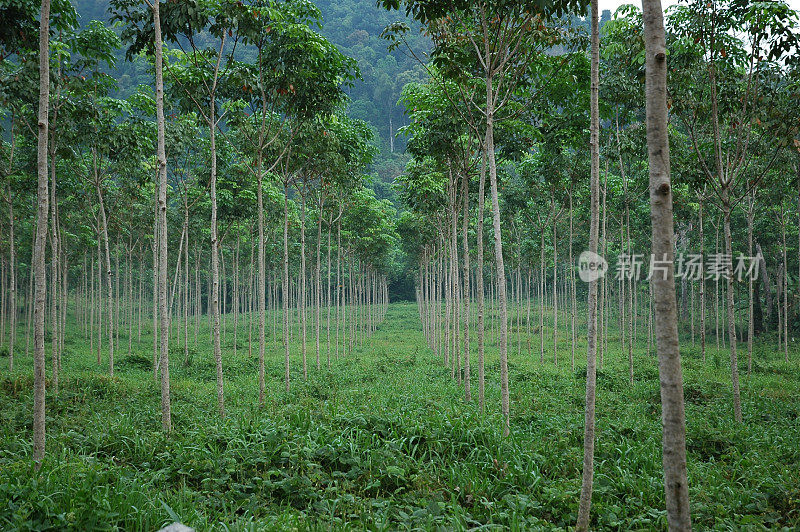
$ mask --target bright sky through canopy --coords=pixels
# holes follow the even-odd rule
[[[607,9],[613,13],[621,5],[632,3],[641,9],[641,1],[610,0],[599,0],[599,8],[600,12]],[[788,0],[788,4],[795,10],[800,10],[800,0]],[[679,2],[676,0],[662,0],[662,6],[665,8]]]

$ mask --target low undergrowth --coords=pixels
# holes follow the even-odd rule
[[[393,305],[382,329],[347,357],[334,357],[329,370],[324,340],[321,371],[316,371],[313,343],[309,344],[309,380],[302,381],[298,350],[293,351],[293,379],[290,393],[284,391],[281,353],[272,350],[267,362],[268,404],[257,408],[256,358],[245,346],[225,351],[227,418],[216,415],[213,365],[208,348],[201,344],[185,366],[180,345],[171,356],[173,434],[160,431],[160,390],[152,375],[146,337],[133,355],[118,355],[115,378],[108,377],[77,333],[68,335],[59,395],[48,394],[47,457],[40,472],[34,472],[31,463],[31,359],[18,355],[15,371],[0,378],[0,530],[153,530],[176,519],[200,530],[343,528],[410,529],[501,527],[550,530],[570,528],[576,519],[582,456],[585,346],[576,348],[576,368],[571,369],[569,344],[559,343],[560,366],[554,366],[550,350],[542,366],[537,352],[517,354],[512,342],[510,371],[512,416],[510,437],[502,438],[495,348],[490,346],[487,361],[487,414],[481,414],[477,404],[477,371],[473,371],[473,403],[464,403],[462,389],[423,343],[412,305]],[[787,367],[777,355],[759,360],[751,376],[742,376],[744,424],[733,423],[727,371],[690,355],[685,359],[687,442],[693,521],[697,529],[800,528],[800,405],[796,402],[800,388],[796,364]],[[629,384],[626,354],[610,349],[598,374],[598,418],[592,527],[609,530],[649,530],[666,528],[660,452],[660,406],[656,360],[645,352],[646,340],[635,353],[635,380]]]

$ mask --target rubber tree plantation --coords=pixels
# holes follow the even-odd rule
[[[0,530],[32,530],[796,530],[800,526],[800,0],[647,0],[627,5],[601,0],[0,0]]]

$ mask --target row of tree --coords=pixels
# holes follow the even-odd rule
[[[171,431],[169,338],[182,339],[184,363],[189,361],[190,324],[196,345],[201,314],[208,313],[215,364],[219,415],[225,416],[223,340],[232,333],[233,355],[246,326],[249,354],[257,344],[259,402],[266,404],[265,357],[270,317],[274,347],[283,344],[286,391],[290,386],[292,341],[299,342],[304,379],[311,340],[318,370],[324,353],[338,355],[362,344],[382,320],[388,303],[388,274],[393,262],[396,237],[394,207],[375,197],[364,174],[375,153],[372,128],[343,114],[346,87],[358,76],[357,66],[312,28],[320,22],[320,13],[311,2],[144,2],[125,0],[110,2],[111,17],[124,23],[121,37],[97,20],[80,27],[71,3],[42,1],[25,3],[7,15],[14,28],[2,36],[1,93],[6,130],[2,146],[3,186],[8,215],[3,222],[3,249],[2,330],[13,366],[18,317],[27,317],[27,329],[33,332],[35,390],[34,423],[34,460],[41,465],[45,441],[45,331],[51,336],[50,390],[57,395],[65,331],[68,325],[81,327],[99,364],[105,359],[111,376],[127,328],[129,354],[135,336],[140,341],[145,306],[145,328],[152,317],[154,377],[161,379],[162,429]],[[108,74],[124,42],[128,58],[145,57],[153,67],[155,89],[143,85],[126,99],[117,98],[116,81]],[[32,187],[33,166],[38,168],[38,188]],[[40,38],[38,50],[31,43],[37,32]]]
[[[646,327],[647,351],[655,344],[659,359],[664,427],[664,464],[670,529],[689,529],[682,380],[678,340],[680,323],[687,341],[698,344],[704,361],[709,331],[730,351],[731,401],[734,419],[742,421],[737,343],[747,341],[749,374],[754,336],[772,327],[788,361],[789,330],[798,312],[792,302],[787,233],[797,231],[798,170],[800,69],[793,59],[798,16],[785,2],[687,2],[669,9],[665,24],[660,2],[643,2],[643,10],[624,5],[600,30],[596,3],[591,7],[589,37],[571,25],[567,12],[580,13],[584,6],[569,2],[405,2],[406,12],[421,24],[434,43],[428,81],[406,85],[402,98],[410,112],[409,151],[414,155],[401,179],[400,197],[405,208],[398,227],[407,253],[417,260],[417,301],[427,342],[463,387],[467,402],[473,395],[471,339],[477,340],[478,402],[484,408],[486,324],[499,352],[504,433],[509,434],[508,353],[514,327],[519,355],[524,337],[531,355],[531,335],[539,335],[540,360],[544,362],[546,336],[552,338],[551,359],[557,366],[559,333],[570,335],[572,369],[578,328],[588,330],[584,479],[577,529],[588,529],[593,467],[596,356],[607,351],[610,324],[616,324],[632,383],[635,377],[633,351]],[[604,255],[612,267],[605,277],[577,283],[576,254],[585,250]],[[409,27],[399,24],[386,30],[392,45],[416,52],[404,38]],[[680,314],[675,289],[675,274],[680,275]],[[777,222],[783,231],[777,241],[769,230]],[[531,301],[540,318],[532,328]],[[495,267],[484,268],[487,253]]]

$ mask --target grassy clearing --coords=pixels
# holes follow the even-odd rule
[[[299,356],[295,350],[291,393],[283,392],[282,354],[268,348],[268,403],[264,410],[257,409],[257,351],[248,356],[245,332],[235,358],[230,344],[224,346],[227,419],[216,416],[213,361],[209,347],[202,342],[189,367],[182,364],[182,349],[176,343],[171,359],[174,434],[167,439],[160,431],[159,389],[150,370],[150,340],[144,339],[133,356],[118,355],[117,377],[108,378],[77,331],[68,332],[59,398],[48,396],[47,458],[40,473],[34,474],[31,463],[32,361],[19,355],[14,374],[7,373],[7,359],[0,359],[0,529],[152,530],[175,519],[202,530],[370,528],[381,529],[504,527],[550,530],[570,527],[576,519],[582,457],[584,366],[570,370],[567,332],[562,333],[559,367],[538,364],[538,337],[533,340],[534,355],[516,355],[516,343],[510,343],[511,437],[501,438],[498,365],[493,347],[487,358],[487,414],[482,416],[475,404],[464,404],[462,390],[425,347],[414,304],[391,305],[385,324],[349,357],[334,360],[331,370],[313,370],[313,343],[309,342],[309,380],[301,380]],[[696,348],[684,348],[692,516],[697,529],[800,528],[800,380],[796,362],[786,365],[769,343],[756,347],[754,374],[741,380],[745,424],[733,423],[726,352],[711,350],[704,365]],[[628,385],[627,359],[612,337],[604,369],[598,374],[598,420],[593,527],[608,530],[665,529],[660,450],[660,406],[656,360],[644,352],[644,339],[635,354],[636,383]],[[584,343],[576,351],[578,361],[585,359]]]

